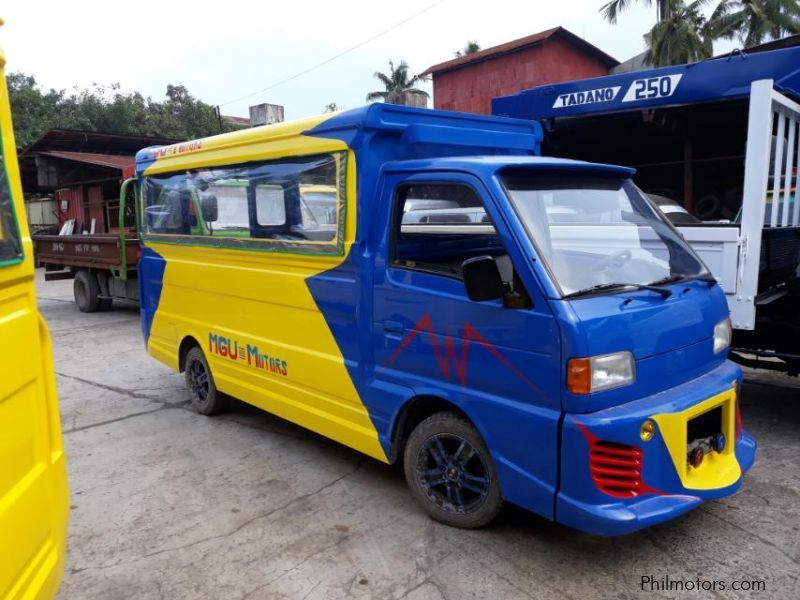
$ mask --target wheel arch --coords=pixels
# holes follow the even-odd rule
[[[179,372],[184,372],[185,368],[185,362],[186,356],[191,349],[195,347],[202,348],[197,339],[191,335],[187,335],[183,337],[179,346],[178,356],[179,362]]]
[[[415,427],[425,419],[437,413],[444,412],[453,412],[465,418],[480,434],[485,440],[485,436],[482,430],[462,407],[440,395],[434,394],[418,394],[405,401],[398,411],[391,428],[391,443],[389,459],[390,463],[395,463],[402,458],[408,438]]]

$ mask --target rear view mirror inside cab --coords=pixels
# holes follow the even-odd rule
[[[492,256],[479,256],[465,260],[462,264],[463,279],[467,294],[470,300],[479,302],[499,299],[503,297],[505,289],[499,268]]]

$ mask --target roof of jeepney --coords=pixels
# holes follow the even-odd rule
[[[139,151],[136,156],[137,172],[150,174],[212,166],[351,149],[356,150],[377,132],[398,138],[394,150],[383,148],[381,154],[385,161],[404,153],[400,149],[414,147],[420,150],[414,156],[478,153],[534,153],[542,139],[541,127],[532,121],[375,103],[355,109],[237,131],[165,146],[152,146]]]

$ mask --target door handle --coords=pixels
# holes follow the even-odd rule
[[[383,328],[385,333],[390,334],[401,335],[404,331],[404,327],[402,323],[398,321],[387,320],[383,322]]]

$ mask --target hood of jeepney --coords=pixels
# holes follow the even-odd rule
[[[711,286],[695,280],[666,287],[673,292],[669,299],[645,290],[590,297],[570,301],[570,305],[581,324],[587,350],[586,356],[594,356],[622,351],[631,351],[636,363],[636,380],[632,385],[593,394],[586,409],[594,410],[619,404],[675,386],[697,377],[717,366],[727,357],[727,351],[713,353],[713,333],[715,325],[728,316],[728,306],[722,290],[716,285]]]

